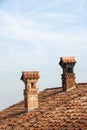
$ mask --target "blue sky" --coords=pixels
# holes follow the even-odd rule
[[[46,88],[53,87],[61,86],[61,77],[62,69],[58,64],[61,56],[75,56],[77,62],[75,67],[76,79],[77,82],[87,82],[87,72],[86,74],[87,66],[87,62],[86,58],[87,54],[87,1],[85,0],[44,0],[45,1],[37,0],[0,0],[0,110],[1,110],[13,104],[22,100],[23,98],[23,94],[24,84],[20,79],[22,71],[27,70],[38,70],[40,73],[40,78],[38,81],[38,87],[40,91]]]

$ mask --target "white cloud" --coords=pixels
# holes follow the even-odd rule
[[[49,59],[49,63],[51,63],[51,57],[53,57],[53,59],[56,55],[60,55],[76,54],[79,49],[79,52],[82,48],[82,51],[86,49],[84,45],[82,44],[87,43],[87,34],[84,30],[82,31],[78,30],[68,31],[67,30],[63,31],[56,30],[55,32],[52,32],[52,30],[49,30],[48,25],[49,27],[49,23],[45,23],[41,21],[36,21],[36,19],[32,19],[31,17],[25,17],[21,16],[19,12],[16,12],[16,15],[14,15],[10,13],[3,10],[0,10],[0,18],[2,22],[2,23],[0,26],[0,37],[7,40],[7,48],[8,56],[6,52],[6,48],[5,49],[5,56],[2,56],[6,59],[7,63],[4,67],[8,65],[9,69],[10,63],[11,61],[12,63],[10,64],[14,67],[15,67],[19,66],[18,68],[24,67],[24,68],[29,67],[32,65],[34,68],[34,61],[37,67],[38,64],[43,65],[45,60],[47,66],[48,62],[48,58]],[[63,21],[69,21],[70,18],[72,22],[78,19],[78,16],[73,14],[73,15],[68,14],[64,13],[47,13],[43,12],[45,13],[40,13],[40,15],[43,14],[41,15],[45,17],[56,18],[60,19]],[[27,58],[24,57],[28,56],[28,59],[31,59],[31,65],[29,66],[29,63],[27,62]],[[25,67],[21,65],[19,64],[26,64]],[[31,43],[32,49],[29,48],[29,47]],[[10,59],[9,57],[10,55]]]
[[[0,18],[3,22],[4,24],[0,26],[1,33],[0,34],[2,36],[4,36],[4,38],[15,39],[19,39],[23,40],[22,39],[29,42],[39,43],[43,42],[44,43],[48,43],[46,42],[50,41],[50,43],[57,42],[63,42],[67,43],[68,41],[68,43],[72,41],[73,43],[77,41],[78,42],[87,41],[86,34],[85,32],[81,32],[77,31],[77,32],[75,31],[67,33],[65,32],[50,32],[46,30],[48,29],[42,29],[44,28],[45,28],[45,24],[42,24],[38,22],[28,19],[25,19],[20,16],[19,18],[11,16],[9,13],[4,12],[0,12],[1,14],[1,18]],[[58,16],[63,20],[66,19],[66,20],[70,18],[72,19],[74,18],[75,20],[76,16],[72,16],[64,14],[47,14],[47,16],[55,17]],[[42,28],[41,27],[42,25]]]
[[[53,0],[49,0],[45,2],[41,1],[41,3],[40,1],[36,3],[40,3],[40,5],[38,8],[33,11],[30,12],[29,15],[34,15],[43,11],[44,10],[45,10],[54,6],[57,4],[60,5],[66,2],[66,0],[62,0],[60,1],[56,0],[52,1]],[[32,2],[33,4],[33,1]]]
[[[69,13],[41,13],[41,15],[39,17],[44,17],[44,18],[48,18],[50,20],[51,19],[51,20],[57,20],[57,21],[61,21],[61,22],[74,22],[77,21],[79,19],[79,16],[75,14],[69,14]],[[38,17],[38,16],[37,17]]]

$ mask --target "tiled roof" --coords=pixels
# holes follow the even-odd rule
[[[76,62],[75,57],[61,57],[60,60],[64,63],[68,63],[66,62],[70,63],[69,62],[75,63]]]
[[[25,71],[23,72],[22,73],[22,77],[21,78],[22,80],[27,78],[32,79],[38,79],[39,77],[39,72],[37,71]]]
[[[39,93],[39,108],[36,110],[28,113],[24,113],[24,101],[21,101],[21,102],[10,107],[0,112],[0,130],[87,130],[87,84],[79,84],[76,88],[70,91],[66,92],[62,91],[62,88],[45,89],[45,90]]]

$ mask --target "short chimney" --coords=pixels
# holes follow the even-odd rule
[[[74,67],[76,62],[75,57],[61,57],[60,60],[59,64],[62,68],[63,70],[63,74],[61,75],[62,77],[62,84],[63,90],[67,91],[72,89],[75,88],[76,84],[75,79],[75,72],[74,74],[73,69]]]
[[[27,112],[31,111],[38,108],[38,90],[36,86],[36,84],[39,78],[39,72],[37,71],[25,71],[23,72],[22,73],[21,80],[24,82],[25,86],[24,92],[24,96],[25,110]]]

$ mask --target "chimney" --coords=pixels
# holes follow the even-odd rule
[[[24,82],[25,86],[24,92],[24,96],[25,110],[27,112],[31,111],[38,108],[38,90],[36,86],[36,84],[39,78],[39,72],[37,71],[25,71],[23,72],[22,73],[21,80]]]
[[[60,60],[59,64],[62,68],[63,70],[63,74],[61,75],[62,83],[63,90],[67,91],[72,89],[75,88],[76,84],[75,79],[75,72],[74,74],[73,69],[74,67],[76,62],[75,57],[61,57]]]

